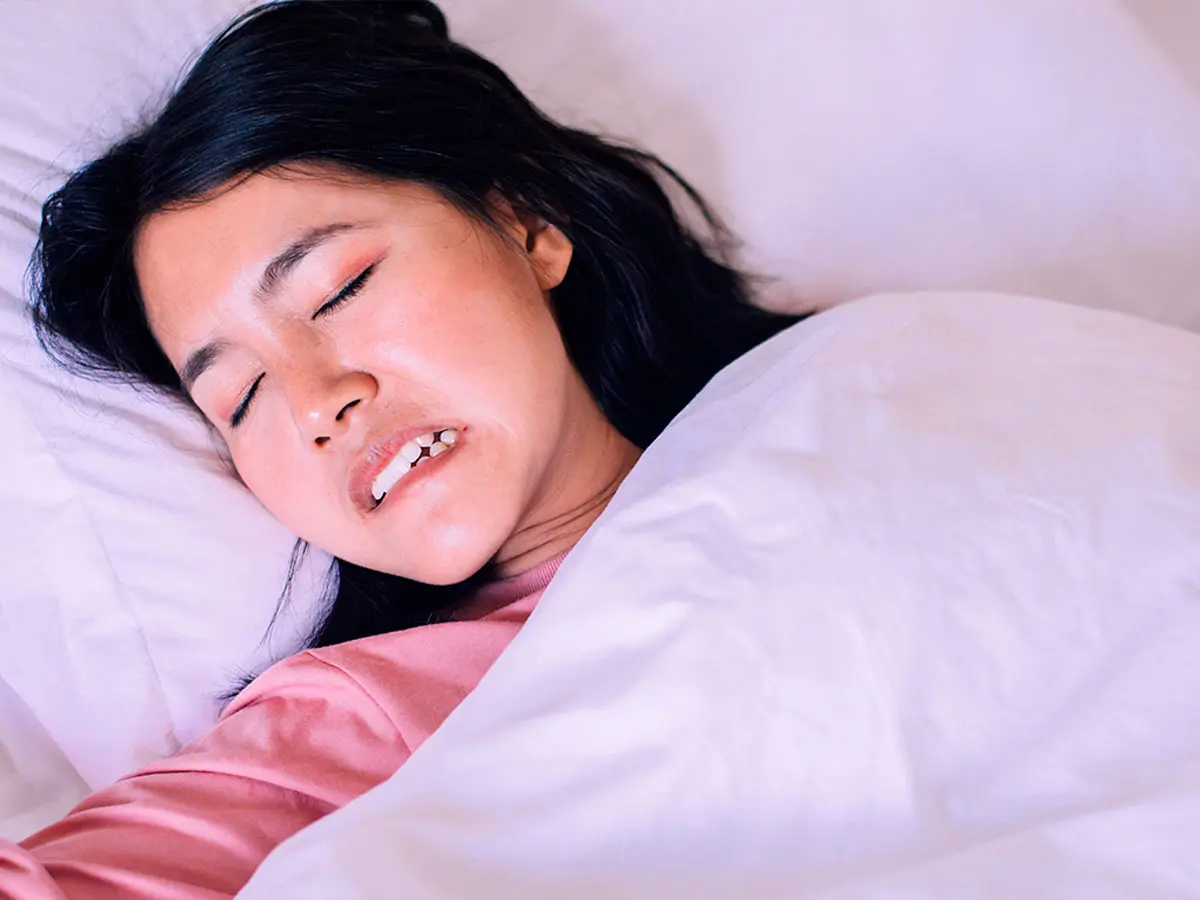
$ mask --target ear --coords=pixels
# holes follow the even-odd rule
[[[566,276],[573,254],[573,245],[561,230],[523,207],[515,207],[505,199],[497,195],[492,198],[493,215],[514,241],[525,250],[542,291],[548,291],[558,286]]]

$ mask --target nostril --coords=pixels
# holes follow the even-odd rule
[[[330,437],[326,436],[321,436],[314,439],[317,446],[322,447],[326,445],[330,441]]]
[[[362,401],[356,399],[346,404],[339,412],[336,417],[336,421],[341,421],[347,411]]]

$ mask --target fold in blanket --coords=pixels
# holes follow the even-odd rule
[[[1187,897],[1200,885],[1200,665],[1200,337],[1125,317],[1024,299],[955,294],[877,297],[817,317],[776,338],[723,372],[645,454],[601,519],[569,556],[528,624],[476,690],[394,778],[282,846],[253,878],[243,897],[547,900],[554,898],[834,898]]]

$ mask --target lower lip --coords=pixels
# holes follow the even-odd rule
[[[382,501],[367,512],[374,513],[385,507],[392,505],[394,500],[414,484],[437,474],[444,465],[447,459],[460,452],[463,437],[461,429],[457,440],[451,448],[435,457],[426,457],[424,462],[404,475],[385,496]]]

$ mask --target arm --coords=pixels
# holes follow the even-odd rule
[[[390,716],[346,672],[307,653],[273,667],[242,694],[213,730],[175,755],[90,797],[63,820],[16,846],[0,842],[0,898],[19,900],[150,898],[157,900],[230,897],[244,885],[268,853],[283,840],[389,777],[410,754]]]

